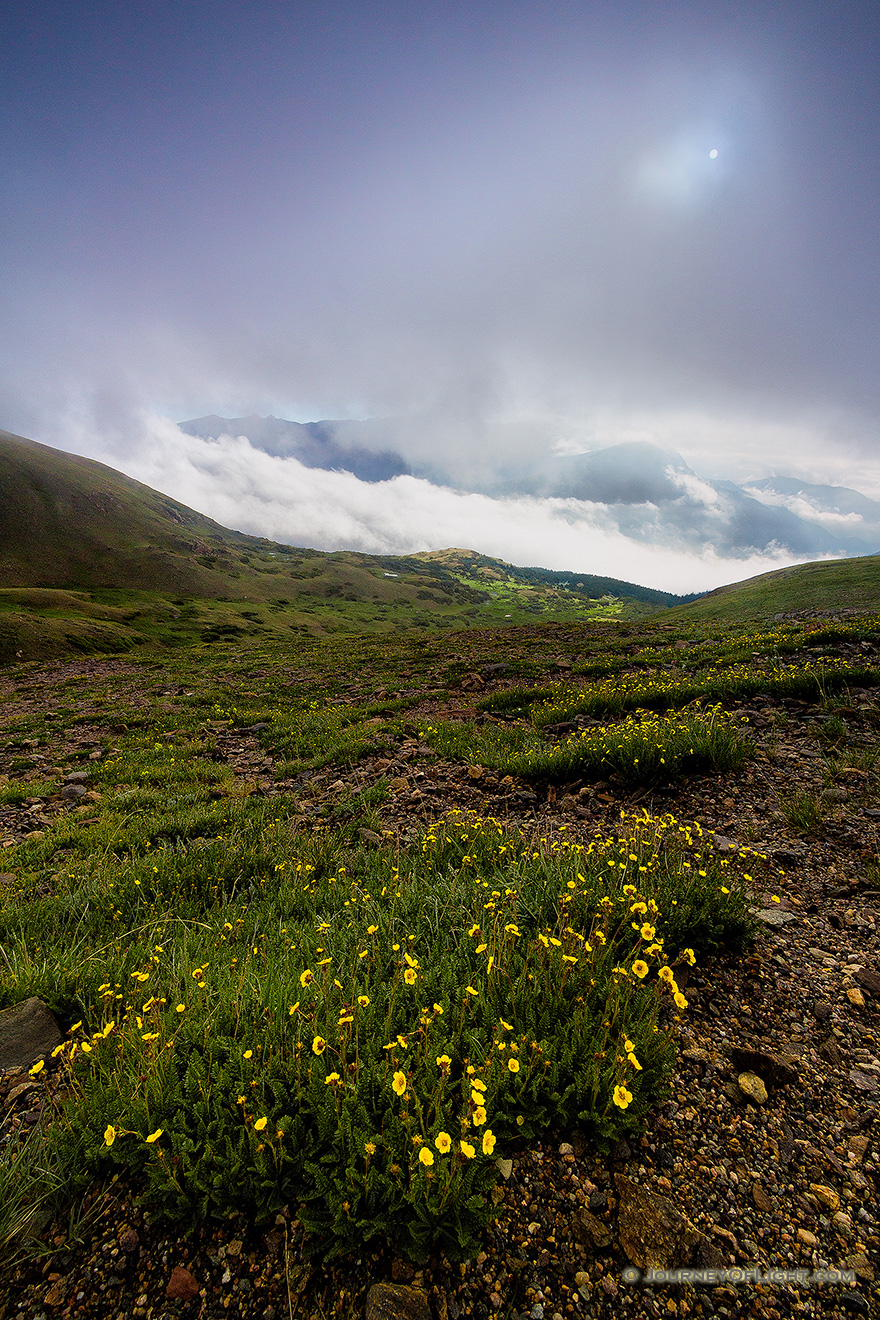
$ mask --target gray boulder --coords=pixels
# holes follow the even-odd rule
[[[37,997],[32,997],[0,1012],[0,1069],[28,1069],[41,1058],[46,1058],[57,1045],[61,1044],[64,1038],[52,1011]]]

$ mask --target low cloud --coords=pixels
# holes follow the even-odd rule
[[[676,543],[652,506],[643,506],[639,540],[623,535],[612,507],[573,499],[525,497],[496,498],[453,490],[410,475],[367,484],[350,474],[305,467],[295,459],[274,457],[255,449],[243,437],[223,436],[214,441],[188,435],[167,419],[145,414],[140,418],[137,439],[129,435],[123,456],[109,444],[102,454],[90,436],[87,452],[230,527],[285,543],[327,550],[352,549],[370,553],[402,554],[459,545],[516,563],[607,575],[674,592],[702,591],[792,563],[798,558],[779,550],[734,557],[720,552],[708,541],[700,547]]]

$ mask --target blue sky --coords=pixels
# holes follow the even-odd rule
[[[130,3],[7,3],[0,13],[0,427],[135,468],[152,442],[151,419],[258,413],[300,418],[430,416],[411,443],[459,455],[463,466],[510,421],[551,443],[588,449],[638,436],[681,451],[703,471],[739,478],[787,470],[879,492],[878,249],[880,11],[875,3],[492,3]]]

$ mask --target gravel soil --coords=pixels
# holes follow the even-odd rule
[[[880,788],[874,771],[839,763],[830,779],[821,734],[828,711],[798,702],[760,700],[741,707],[758,745],[757,756],[733,779],[707,776],[666,791],[628,795],[612,783],[548,789],[432,760],[414,738],[402,737],[396,753],[362,761],[354,772],[327,771],[279,784],[256,736],[232,731],[217,737],[221,753],[255,792],[296,793],[302,830],[339,818],[352,791],[383,779],[390,787],[381,827],[406,838],[450,808],[475,809],[548,837],[563,824],[573,839],[612,829],[623,811],[639,807],[700,823],[722,851],[744,846],[766,853],[770,864],[753,896],[758,935],[745,953],[697,965],[685,987],[690,1007],[671,1027],[680,1048],[671,1091],[641,1139],[601,1156],[580,1131],[555,1132],[544,1142],[504,1151],[496,1191],[497,1217],[477,1258],[463,1266],[436,1258],[420,1269],[386,1254],[321,1264],[291,1213],[261,1232],[239,1219],[170,1232],[148,1221],[137,1205],[137,1188],[120,1182],[91,1190],[66,1219],[45,1229],[40,1254],[6,1267],[0,1283],[0,1319],[220,1317],[323,1320],[329,1317],[508,1318],[609,1320],[613,1317],[880,1317],[880,1131],[880,893],[877,882]],[[8,1140],[41,1120],[52,1080],[0,1074],[0,1138]],[[20,838],[64,810],[87,816],[101,804],[59,795],[0,811],[0,843]],[[873,694],[855,691],[837,715],[848,722],[850,751],[874,746],[880,713]],[[815,793],[823,809],[811,832],[799,832],[786,823],[785,802],[796,791]],[[112,730],[97,719],[77,726],[83,761],[112,740]],[[462,699],[423,702],[423,713],[474,718],[477,710]],[[668,1271],[682,1265],[704,1271],[696,1280],[649,1277],[650,1262]],[[40,701],[40,684],[32,669],[27,700]]]

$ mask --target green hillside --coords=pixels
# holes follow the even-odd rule
[[[880,609],[880,554],[851,559],[807,563],[777,570],[719,588],[692,602],[676,606],[669,614],[669,619],[692,622],[745,623],[765,620],[777,614],[811,611],[857,610],[864,613]]]
[[[554,620],[614,620],[642,618],[681,598],[612,579],[516,567],[472,551],[451,550],[401,557],[293,547],[232,531],[178,502],[102,464],[0,430],[0,663],[80,652],[121,652],[146,643],[175,646],[248,637],[266,640],[302,636],[527,623]]]

